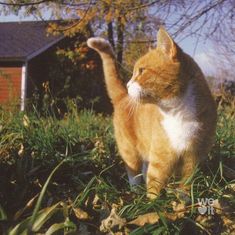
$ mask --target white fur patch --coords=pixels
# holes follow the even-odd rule
[[[129,170],[127,169],[128,178],[130,186],[132,186],[139,185],[141,182],[141,174],[133,176]]]
[[[96,50],[97,46],[99,47],[102,46],[109,46],[109,42],[106,40],[102,38],[98,37],[92,37],[88,39],[87,42],[88,47],[93,48],[95,48]]]
[[[193,85],[189,84],[188,88],[183,97],[176,99],[172,100],[172,105],[170,101],[164,103],[164,104],[172,107],[169,111],[165,111],[161,110],[163,117],[162,125],[170,141],[171,145],[177,152],[179,154],[188,148],[191,141],[195,136],[200,128],[200,123],[196,119],[196,115],[195,97],[193,93]],[[164,105],[163,101],[162,105]]]
[[[142,165],[142,173],[145,183],[146,181],[147,176],[148,164],[150,164],[146,161],[144,161]]]
[[[142,90],[141,86],[136,82],[129,81],[127,85],[128,91],[128,93],[132,98],[137,99],[140,97]]]
[[[185,121],[181,116],[177,114],[178,115],[165,115],[162,124],[166,132],[172,146],[178,153],[180,153],[188,148],[190,142],[193,138],[197,132],[199,128],[199,123],[195,121]]]

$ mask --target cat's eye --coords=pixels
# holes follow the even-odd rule
[[[144,69],[142,66],[140,69],[139,67],[139,75],[141,75],[143,73]]]

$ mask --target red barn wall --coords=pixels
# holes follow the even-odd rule
[[[19,101],[21,92],[21,78],[22,68],[20,67],[0,67],[0,104],[5,104],[11,102]]]

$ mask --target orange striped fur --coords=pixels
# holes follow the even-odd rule
[[[121,157],[125,163],[129,179],[131,185],[139,184],[141,181],[140,173],[142,172],[146,180],[147,188],[147,194],[149,198],[155,198],[161,189],[168,181],[173,174],[180,174],[183,180],[190,176],[198,163],[205,159],[211,146],[214,137],[216,124],[216,107],[210,91],[202,73],[199,67],[190,56],[184,53],[168,34],[165,30],[161,28],[158,33],[158,44],[156,48],[150,51],[136,62],[134,68],[133,75],[127,85],[127,89],[123,86],[119,78],[114,54],[109,43],[105,40],[101,38],[92,38],[88,39],[88,46],[96,50],[102,58],[106,84],[108,93],[114,107],[114,113],[113,120],[116,140]]]

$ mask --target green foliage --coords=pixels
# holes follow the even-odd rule
[[[215,144],[211,152],[210,157],[204,168],[195,172],[195,176],[191,179],[192,185],[189,200],[181,215],[174,208],[173,203],[182,203],[182,197],[176,189],[177,183],[172,180],[159,197],[155,201],[150,201],[146,198],[144,185],[139,187],[133,192],[129,187],[124,167],[117,154],[113,133],[111,118],[85,110],[78,111],[72,102],[68,108],[69,112],[63,119],[59,120],[53,116],[43,117],[36,112],[32,113],[14,113],[0,112],[0,154],[1,158],[0,169],[1,173],[0,186],[0,216],[3,226],[0,230],[1,234],[26,234],[30,231],[46,234],[98,234],[101,221],[108,216],[115,207],[117,211],[117,216],[124,218],[129,222],[148,213],[157,213],[159,220],[145,225],[127,224],[123,227],[110,229],[114,234],[118,231],[124,234],[191,234],[193,231],[198,234],[208,233],[219,234],[214,231],[232,232],[224,222],[232,220],[232,211],[217,213],[210,219],[205,215],[201,220],[197,208],[197,198],[212,198],[227,203],[230,209],[235,207],[234,191],[232,190],[234,171],[231,167],[234,160],[234,112],[231,106],[219,107],[219,118]]]
[[[112,108],[105,89],[101,61],[97,53],[89,49],[86,45],[86,38],[80,35],[72,38],[67,38],[58,43],[56,47],[49,50],[45,53],[29,62],[28,68],[28,75],[29,81],[33,84],[28,88],[27,99],[27,106],[30,111],[34,105],[37,110],[44,114],[56,115],[58,117],[62,117],[67,110],[67,102],[71,102],[72,98],[78,108],[83,108],[92,109],[99,112],[111,113]],[[72,52],[75,53],[74,58],[68,58],[68,53]]]

